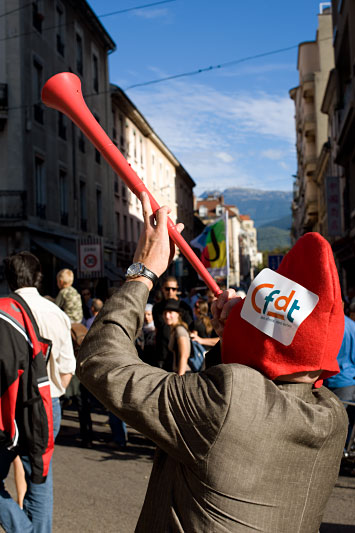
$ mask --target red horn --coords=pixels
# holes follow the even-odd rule
[[[144,191],[148,194],[154,214],[160,206],[131,167],[119,150],[112,142],[89,110],[83,98],[81,90],[81,82],[78,76],[72,73],[64,72],[55,75],[48,80],[42,90],[42,100],[46,105],[63,113],[75,123],[107,161],[114,171],[120,176],[135,195],[140,199],[140,193]],[[168,217],[168,231],[170,237],[207,285],[216,296],[222,292],[210,274],[191,248],[177,230],[172,220]]]

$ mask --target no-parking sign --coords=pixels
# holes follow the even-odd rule
[[[103,277],[103,250],[102,241],[99,239],[81,239],[78,244],[78,277]]]

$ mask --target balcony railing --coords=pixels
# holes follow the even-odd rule
[[[26,218],[26,191],[17,191],[5,190],[0,192],[0,222],[9,221],[22,220]]]

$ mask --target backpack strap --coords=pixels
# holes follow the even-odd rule
[[[8,297],[16,301],[23,307],[29,318],[31,322],[36,336],[41,345],[46,364],[48,363],[52,347],[52,340],[44,338],[40,334],[39,330],[38,325],[34,317],[30,308],[25,300],[21,296],[16,293],[12,292]]]

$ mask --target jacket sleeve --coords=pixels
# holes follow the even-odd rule
[[[140,360],[134,346],[134,340],[142,325],[144,309],[148,295],[148,290],[145,285],[139,282],[128,282],[108,300],[89,331],[80,349],[77,360],[77,375],[82,382],[106,407],[120,418],[155,442],[159,447],[180,461],[193,462],[205,456],[216,438],[227,413],[231,391],[232,373],[227,365],[220,365],[200,374],[191,373],[181,376],[147,365]]]

